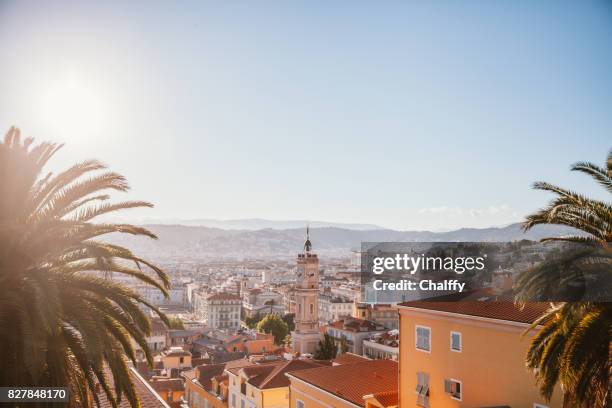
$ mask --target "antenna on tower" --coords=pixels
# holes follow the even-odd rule
[[[309,253],[312,247],[312,244],[309,238],[309,224],[307,224],[307,229],[306,234],[307,232],[306,240],[304,246],[304,251]]]

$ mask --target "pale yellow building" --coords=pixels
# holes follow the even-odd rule
[[[291,360],[249,365],[245,367],[231,368],[226,371],[229,378],[229,408],[288,408],[290,399],[289,394],[289,380],[285,373],[309,369],[315,367],[320,367],[320,363],[304,360]]]
[[[533,333],[523,336],[526,330],[549,306],[545,303],[528,303],[522,310],[510,301],[468,301],[446,302],[420,301],[404,303],[398,306],[400,321],[400,377],[399,398],[401,408],[416,407],[449,408],[466,407],[561,408],[562,396],[558,389],[550,402],[545,401],[539,394],[533,374],[525,368],[525,354]]]
[[[190,352],[185,350],[181,347],[173,346],[163,351],[160,357],[163,364],[163,369],[184,369],[192,367],[192,356]]]

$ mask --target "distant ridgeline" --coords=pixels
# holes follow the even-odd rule
[[[169,225],[147,225],[160,239],[150,240],[129,236],[110,235],[109,240],[116,243],[127,245],[142,255],[150,255],[156,258],[170,257],[174,258],[182,256],[199,259],[232,258],[276,258],[283,257],[292,258],[296,247],[300,247],[303,242],[303,228],[295,229],[227,230],[197,226]],[[559,226],[537,226],[524,234],[518,223],[503,228],[467,229],[439,233],[424,231],[400,231],[384,229],[372,230],[354,230],[334,227],[318,228],[311,228],[311,235],[316,242],[316,251],[322,256],[350,256],[351,251],[359,251],[362,242],[503,242],[526,239],[535,241],[545,237],[567,235],[573,230]]]

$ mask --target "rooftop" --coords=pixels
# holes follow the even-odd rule
[[[384,326],[378,324],[372,321],[355,318],[346,318],[348,319],[340,320],[336,321],[329,324],[329,327],[336,329],[344,330],[354,332],[361,332],[380,331],[384,330]]]
[[[390,360],[370,360],[356,363],[307,369],[289,373],[289,377],[294,377],[324,391],[331,393],[355,405],[365,406],[363,397],[372,394],[397,391],[398,383],[398,363]]]
[[[130,368],[130,376],[134,386],[135,392],[138,397],[143,408],[169,408],[169,406],[142,377],[134,368]],[[108,399],[104,391],[100,390],[96,394],[100,401],[99,408],[109,408],[114,405]],[[123,396],[120,403],[117,404],[118,408],[131,408],[129,401]],[[110,387],[114,388],[112,375],[110,374],[110,370],[106,369],[105,374]]]
[[[550,304],[546,302],[527,302],[521,307],[510,301],[459,301],[451,302],[429,301],[413,301],[399,304],[399,308],[410,308],[430,310],[499,320],[529,324],[533,324],[538,318],[550,308]]]
[[[367,361],[370,361],[370,359],[366,357],[355,354],[348,352],[343,354],[342,354],[334,359],[332,361],[333,365],[342,365],[355,363]]]
[[[211,300],[230,300],[239,301],[242,299],[239,295],[227,293],[215,293],[207,296],[206,299],[210,301]]]

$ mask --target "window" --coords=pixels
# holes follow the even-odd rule
[[[445,393],[450,394],[451,398],[457,400],[461,401],[462,397],[462,382],[454,379],[445,379],[444,385]]]
[[[231,395],[231,407],[234,408],[236,407],[236,396],[233,392]]]
[[[457,332],[451,331],[450,336],[450,347],[451,351],[460,352],[461,352],[462,348],[462,337],[461,333]]]
[[[538,403],[534,403],[533,406],[533,408],[549,408],[549,407]]]
[[[313,314],[314,312],[314,306],[311,302],[310,307],[310,314]]]
[[[416,349],[429,352],[431,351],[431,329],[428,327],[420,326],[416,326]]]
[[[241,399],[241,405],[240,403],[241,407],[241,408],[245,408],[245,403],[244,399]]]
[[[179,359],[179,363],[181,364],[184,363],[184,357],[180,357]]]
[[[429,408],[429,374],[422,372],[417,372],[417,383],[415,391],[417,395],[417,405],[421,407]]]
[[[301,400],[296,400],[296,408],[304,408],[304,402]]]

